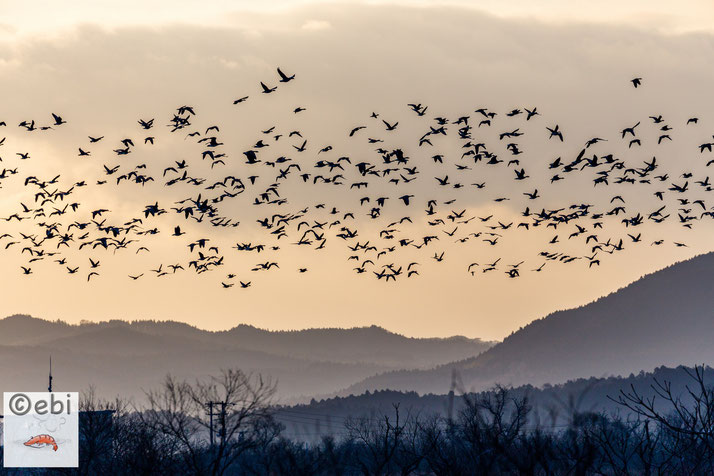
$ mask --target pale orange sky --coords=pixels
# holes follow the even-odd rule
[[[110,150],[122,137],[142,138],[135,120],[154,116],[162,126],[178,104],[196,105],[198,127],[219,124],[230,156],[239,157],[271,124],[286,132],[298,126],[314,146],[332,144],[340,154],[358,158],[372,149],[346,142],[346,133],[375,110],[401,123],[398,138],[416,162],[433,154],[414,146],[425,126],[405,107],[408,102],[424,102],[434,113],[454,119],[484,105],[503,114],[512,108],[537,105],[542,115],[521,141],[528,155],[522,161],[544,193],[542,206],[551,207],[583,201],[604,204],[618,190],[634,205],[649,210],[657,204],[634,189],[591,190],[590,179],[549,188],[545,165],[557,155],[575,155],[584,141],[593,136],[607,137],[624,159],[640,163],[655,154],[672,175],[690,169],[701,179],[707,172],[695,146],[710,138],[714,123],[711,94],[714,36],[706,19],[713,15],[711,2],[689,2],[688,8],[668,2],[576,2],[545,2],[481,2],[467,7],[454,1],[447,8],[430,2],[316,4],[312,2],[283,2],[267,10],[252,2],[219,2],[196,9],[194,2],[151,3],[129,2],[119,11],[98,1],[69,10],[50,2],[29,7],[11,2],[0,3],[0,87],[5,92],[0,118],[8,123],[0,168],[18,165],[23,175],[61,176],[66,183],[94,177],[102,164],[119,163]],[[125,275],[185,259],[185,243],[166,236],[177,222],[172,216],[159,221],[164,234],[150,240],[151,256],[139,258],[130,254],[88,254],[102,260],[102,278],[90,284],[44,262],[30,278],[16,272],[28,257],[18,250],[0,251],[2,315],[22,312],[49,319],[175,319],[213,330],[245,323],[271,329],[376,325],[411,336],[464,335],[496,340],[549,312],[586,303],[665,265],[711,250],[711,225],[705,221],[688,231],[674,224],[642,228],[648,242],[602,261],[601,270],[588,270],[586,266],[548,266],[548,273],[524,273],[517,281],[494,275],[470,277],[464,270],[470,261],[514,263],[524,258],[529,269],[540,264],[534,257],[552,233],[514,233],[496,248],[441,246],[448,258],[438,264],[422,253],[419,279],[401,280],[395,284],[355,275],[341,240],[333,239],[325,253],[296,251],[283,243],[277,255],[243,256],[228,248],[237,241],[266,241],[254,225],[255,206],[231,210],[242,222],[235,235],[222,231],[214,237],[232,264],[214,275],[177,274],[169,279],[130,281]],[[134,216],[156,198],[168,207],[173,197],[160,187],[126,187],[82,190],[82,201],[111,209],[117,220]],[[524,200],[497,206],[490,199],[503,194],[514,195],[512,176],[491,176],[487,195],[460,194],[456,206],[469,214],[517,218]],[[631,151],[617,141],[621,129],[660,112],[676,127],[673,143]],[[131,161],[148,163],[159,172],[176,157],[195,158],[201,150],[159,129],[155,149],[138,149]],[[358,208],[338,193],[294,188],[290,210],[322,201],[350,210]],[[28,136],[15,126],[27,117],[48,120],[50,112],[60,112],[70,123],[51,134]],[[7,216],[27,199],[27,189],[7,183],[0,191],[0,216]],[[259,80],[277,83],[274,69],[279,65],[299,77],[274,95],[263,96],[256,90]],[[75,154],[88,135],[108,136],[90,160],[81,161]],[[538,130],[559,122],[569,140],[563,145],[548,142]],[[253,280],[251,289],[222,289],[218,282],[233,269],[241,280]],[[282,268],[269,274],[251,273],[248,268],[273,257]],[[650,247],[649,240],[686,241],[688,248]],[[416,191],[425,197],[438,193],[428,175]],[[367,219],[359,223],[362,237],[379,231]],[[683,129],[687,117],[701,116],[699,129]],[[643,75],[646,85],[635,93],[628,80]],[[399,219],[404,211],[391,202],[384,213]],[[181,224],[193,236],[217,232]],[[250,94],[251,100],[238,108],[230,103],[237,97]],[[14,152],[31,152],[32,160],[19,162]],[[290,111],[299,104],[308,108],[298,119]],[[456,155],[456,140],[441,148]],[[294,269],[304,266],[311,271],[298,277]],[[86,268],[87,253],[75,259]]]
[[[319,12],[332,6],[354,6],[397,5],[406,7],[445,8],[454,7],[483,12],[503,18],[528,18],[559,23],[586,22],[624,25],[645,29],[654,29],[671,33],[711,31],[713,27],[710,20],[714,14],[714,4],[706,0],[685,0],[678,2],[662,0],[634,0],[625,2],[614,0],[595,2],[580,0],[544,0],[536,2],[525,0],[453,0],[449,1],[419,0],[385,1],[381,0],[353,1],[278,0],[267,2],[252,0],[210,0],[197,9],[195,2],[188,0],[145,2],[138,0],[126,0],[119,9],[114,2],[82,0],[73,3],[73,8],[68,8],[56,2],[42,0],[30,3],[6,1],[0,2],[3,13],[0,29],[10,34],[51,34],[85,23],[111,27],[138,25],[155,27],[171,23],[184,23],[208,26],[223,26],[247,23],[241,20],[247,13],[271,13],[276,15],[265,23],[281,22],[278,17],[286,17],[303,8],[312,9],[318,17]],[[250,17],[250,26],[265,26],[255,24],[255,19]]]

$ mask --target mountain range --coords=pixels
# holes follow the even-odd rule
[[[112,321],[74,325],[16,314],[0,321],[0,391],[43,390],[47,381],[48,359],[52,356],[56,390],[83,390],[93,385],[100,396],[142,397],[147,389],[156,388],[168,373],[191,380],[214,374],[230,366],[269,377],[278,383],[278,403],[306,402],[312,397],[345,396],[378,390],[441,394],[451,391],[484,391],[499,383],[508,386],[559,384],[572,379],[629,374],[662,366],[712,364],[714,357],[714,253],[708,253],[660,270],[587,305],[553,313],[529,324],[497,343],[462,337],[418,339],[402,336],[375,326],[349,329],[312,329],[297,331],[267,331],[243,324],[226,331],[211,332],[178,322],[136,321]]]
[[[556,385],[546,385],[540,388],[528,384],[508,389],[508,399],[526,399],[531,410],[528,427],[563,427],[572,422],[576,413],[603,413],[610,416],[617,415],[625,419],[637,417],[632,411],[618,402],[622,393],[629,394],[634,390],[646,399],[654,398],[654,407],[665,414],[672,410],[671,405],[656,394],[657,383],[667,383],[673,395],[689,405],[692,401],[687,389],[699,390],[692,376],[697,371],[690,367],[681,366],[674,368],[662,366],[651,371],[617,377],[577,379]],[[285,426],[285,434],[294,439],[316,442],[325,436],[340,436],[346,433],[345,423],[349,420],[395,418],[395,404],[399,404],[400,415],[403,419],[406,415],[428,421],[431,416],[456,417],[466,407],[465,400],[477,401],[495,396],[493,391],[462,394],[422,394],[389,390],[381,390],[362,394],[313,400],[309,403],[278,407],[274,417]],[[700,368],[705,385],[714,385],[714,367]]]
[[[366,379],[342,391],[339,395],[359,394],[368,391],[386,389],[424,393],[447,393],[451,387],[453,375],[458,386],[467,391],[483,391],[498,383],[508,386],[555,384],[582,377],[624,375],[643,370],[648,371],[660,366],[690,365],[714,363],[714,254],[708,253],[676,264],[648,275],[627,286],[582,307],[555,312],[520,329],[481,354],[426,370],[389,371]]]
[[[132,322],[114,321],[73,325],[58,321],[51,321],[15,314],[0,321],[0,391],[40,391],[46,388],[49,360],[52,355],[55,389],[83,390],[92,385],[98,394],[107,398],[116,396],[141,397],[144,391],[158,386],[168,373],[181,378],[193,379],[217,374],[221,369],[236,367],[248,372],[259,373],[277,382],[279,399],[298,400],[303,396],[334,392],[374,374],[395,369],[429,368],[477,354],[490,347],[492,343],[463,337],[415,339],[402,336],[375,326],[349,329],[317,329],[272,332],[242,324],[227,331],[211,332],[178,322],[136,321]]]

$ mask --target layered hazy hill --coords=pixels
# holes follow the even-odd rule
[[[226,331],[210,332],[177,322],[136,321],[132,322],[114,321],[76,325],[44,320],[16,314],[0,321],[0,391],[25,390],[44,390],[47,385],[48,358],[52,355],[56,390],[83,390],[92,385],[102,396],[143,396],[143,389],[155,388],[168,373],[181,377],[192,378],[215,374],[222,368],[237,367],[249,372],[258,372],[278,381],[279,397],[288,400],[310,395],[332,393],[377,373],[398,369],[429,368],[478,354],[493,344],[460,336],[443,339],[413,339],[389,332],[379,327],[272,332],[242,325]]]
[[[627,376],[570,380],[562,384],[552,386],[536,387],[525,385],[510,389],[510,398],[526,398],[532,410],[529,426],[564,426],[571,422],[574,412],[602,412],[609,415],[619,415],[624,418],[635,417],[629,409],[617,403],[620,392],[629,393],[634,389],[645,398],[655,397],[655,408],[667,414],[672,408],[654,392],[657,382],[668,382],[673,395],[679,397],[685,405],[691,402],[687,388],[698,390],[691,376],[696,370],[681,366],[677,368],[659,367],[652,372],[641,372]],[[426,420],[433,415],[448,417],[450,408],[454,418],[465,407],[463,395],[429,394],[421,395],[413,391],[407,392],[383,390],[363,394],[314,400],[307,404],[279,407],[276,412],[276,418],[285,425],[287,435],[293,438],[315,442],[325,435],[342,435],[346,434],[345,423],[348,419],[394,417],[394,406],[397,402],[402,416],[409,414]],[[714,368],[708,367],[703,372],[705,385],[714,385]],[[491,391],[465,395],[472,400],[488,397]]]
[[[483,391],[498,383],[512,386],[555,384],[575,378],[635,373],[664,365],[672,366],[714,362],[714,252],[666,268],[583,307],[556,312],[521,329],[498,344],[457,337],[442,339],[412,339],[376,327],[272,332],[242,325],[226,331],[210,332],[176,322],[137,321],[129,323],[121,321],[72,325],[19,315],[0,320],[0,390],[43,390],[46,386],[48,355],[53,357],[56,389],[82,390],[93,384],[101,395],[142,396],[143,390],[157,386],[168,372],[187,379],[214,374],[221,368],[235,367],[272,377],[279,382],[279,395],[284,402],[312,396],[360,394],[378,389],[444,394],[451,388],[453,374],[458,376],[465,390]]]
[[[367,379],[343,391],[341,395],[360,394],[367,390],[387,389],[425,393],[448,393],[454,371],[459,375],[466,390],[482,391],[497,383],[508,385],[559,383],[572,378],[624,374],[652,369],[658,366],[714,362],[714,252],[674,265],[644,277],[628,286],[583,307],[553,313],[522,328],[480,355],[427,370],[387,372]]]

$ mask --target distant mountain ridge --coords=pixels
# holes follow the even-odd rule
[[[552,425],[564,425],[571,421],[573,412],[603,412],[607,414],[619,414],[625,418],[633,416],[630,411],[616,402],[621,391],[627,393],[633,389],[648,399],[656,395],[652,387],[657,382],[669,382],[673,395],[678,396],[685,402],[689,402],[686,387],[692,388],[693,380],[688,373],[694,373],[694,368],[682,366],[671,368],[661,366],[650,372],[641,372],[627,376],[600,378],[595,377],[570,380],[562,384],[537,387],[526,385],[508,389],[512,398],[526,397],[533,412],[534,421],[529,424]],[[451,408],[452,415],[456,415],[464,406],[462,395],[434,394],[419,394],[413,391],[405,392],[390,390],[383,390],[355,395],[314,400],[309,403],[277,408],[275,417],[286,426],[286,435],[300,440],[317,441],[323,436],[345,434],[344,424],[348,419],[373,418],[383,415],[392,416],[394,412],[394,405],[398,404],[403,415],[408,413],[426,419],[433,415],[447,417]],[[714,385],[714,368],[706,367],[703,371],[704,382],[708,385]],[[671,410],[661,398],[656,398],[656,407],[665,412]],[[469,394],[470,398],[488,394],[489,390],[475,394]]]
[[[58,388],[80,390],[94,384],[102,395],[143,395],[143,390],[157,386],[168,372],[186,378],[215,374],[221,368],[234,367],[276,378],[282,401],[305,401],[313,396],[362,394],[366,391],[387,389],[439,394],[447,393],[454,383],[465,391],[483,391],[498,383],[514,386],[556,384],[572,379],[627,374],[657,367],[714,363],[714,253],[708,253],[660,270],[589,304],[569,310],[555,312],[516,331],[497,345],[460,336],[444,339],[412,339],[375,327],[271,332],[244,325],[214,333],[176,322],[134,321],[113,321],[75,325],[15,315],[0,321],[0,390],[43,389],[46,378],[45,356],[52,354]]]
[[[344,390],[339,395],[359,394],[365,391],[387,389],[403,391],[413,390],[422,393],[444,393],[449,390],[453,372],[459,375],[466,390],[482,391],[497,383],[509,385],[560,383],[572,378],[624,374],[652,369],[662,365],[690,365],[698,363],[714,364],[714,253],[708,253],[676,264],[648,275],[623,288],[584,306],[554,313],[530,323],[480,355],[427,370],[393,371],[371,377]]]
[[[314,394],[333,392],[376,373],[394,369],[425,368],[478,354],[493,344],[463,337],[420,339],[404,337],[375,326],[349,329],[311,329],[299,331],[268,331],[241,324],[227,331],[207,331],[182,323],[170,321],[112,321],[72,325],[59,321],[49,321],[24,315],[15,315],[0,320],[0,356],[4,364],[0,369],[0,385],[4,391],[20,388],[42,390],[46,384],[47,360],[52,354],[57,388],[80,390],[92,385],[104,396],[124,395],[141,396],[144,390],[159,385],[168,372],[187,379],[215,374],[222,368],[235,367],[265,375],[278,381],[280,397],[291,399]]]

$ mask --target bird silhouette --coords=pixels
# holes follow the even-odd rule
[[[51,273],[50,265],[69,275],[86,268],[74,264],[83,252],[89,261],[87,283],[114,273],[114,264],[104,253],[132,258],[130,280],[166,278],[177,273],[224,277],[214,280],[215,287],[234,288],[234,278],[250,271],[258,287],[277,273],[292,272],[293,279],[309,279],[310,257],[345,248],[352,273],[391,285],[406,278],[423,279],[438,262],[441,271],[463,254],[450,252],[458,246],[477,254],[463,264],[468,275],[509,281],[522,278],[563,266],[594,270],[644,242],[686,249],[686,240],[659,238],[656,232],[670,223],[687,232],[714,218],[714,210],[705,193],[713,190],[705,167],[713,163],[714,140],[706,139],[690,145],[662,115],[628,117],[600,135],[570,132],[574,126],[556,121],[538,106],[521,106],[500,111],[479,107],[457,115],[434,115],[435,106],[414,101],[390,117],[376,113],[348,119],[353,126],[337,133],[341,139],[303,127],[300,113],[314,106],[291,98],[269,122],[252,131],[242,145],[217,118],[187,104],[166,112],[166,124],[158,115],[132,119],[125,136],[111,134],[87,136],[72,146],[82,160],[82,176],[55,175],[32,163],[44,160],[31,143],[38,134],[65,134],[77,126],[53,112],[50,126],[27,119],[18,124],[17,133],[31,132],[18,151],[12,137],[0,140],[4,151],[0,179],[0,192],[5,200],[0,217],[7,226],[0,238],[0,251],[19,256],[23,275]],[[154,241],[183,249],[170,263],[146,264]],[[672,142],[702,158],[701,163],[678,162],[663,156]],[[134,211],[109,204],[114,193],[146,201]],[[309,258],[299,266],[279,266],[285,248]],[[706,124],[707,118],[692,116],[685,122],[693,134]],[[176,142],[181,157],[161,155],[160,148]],[[235,228],[252,237],[250,243],[229,241]],[[282,101],[282,93],[266,98],[260,94],[250,102]],[[259,263],[249,266],[240,257],[260,254]],[[509,264],[486,263],[495,251]],[[280,83],[287,83],[296,79],[277,68]],[[4,184],[17,183],[20,193],[10,195]],[[260,81],[264,95],[278,90]],[[523,243],[533,242],[534,256],[519,256],[532,248]],[[92,162],[108,153],[114,161]],[[642,85],[641,77],[631,80],[635,89]],[[251,281],[239,281],[241,290],[251,286]],[[242,104],[250,96],[240,96],[233,104]],[[432,265],[416,269],[422,259]],[[574,144],[572,137],[591,138]],[[652,153],[644,160],[638,153]]]

